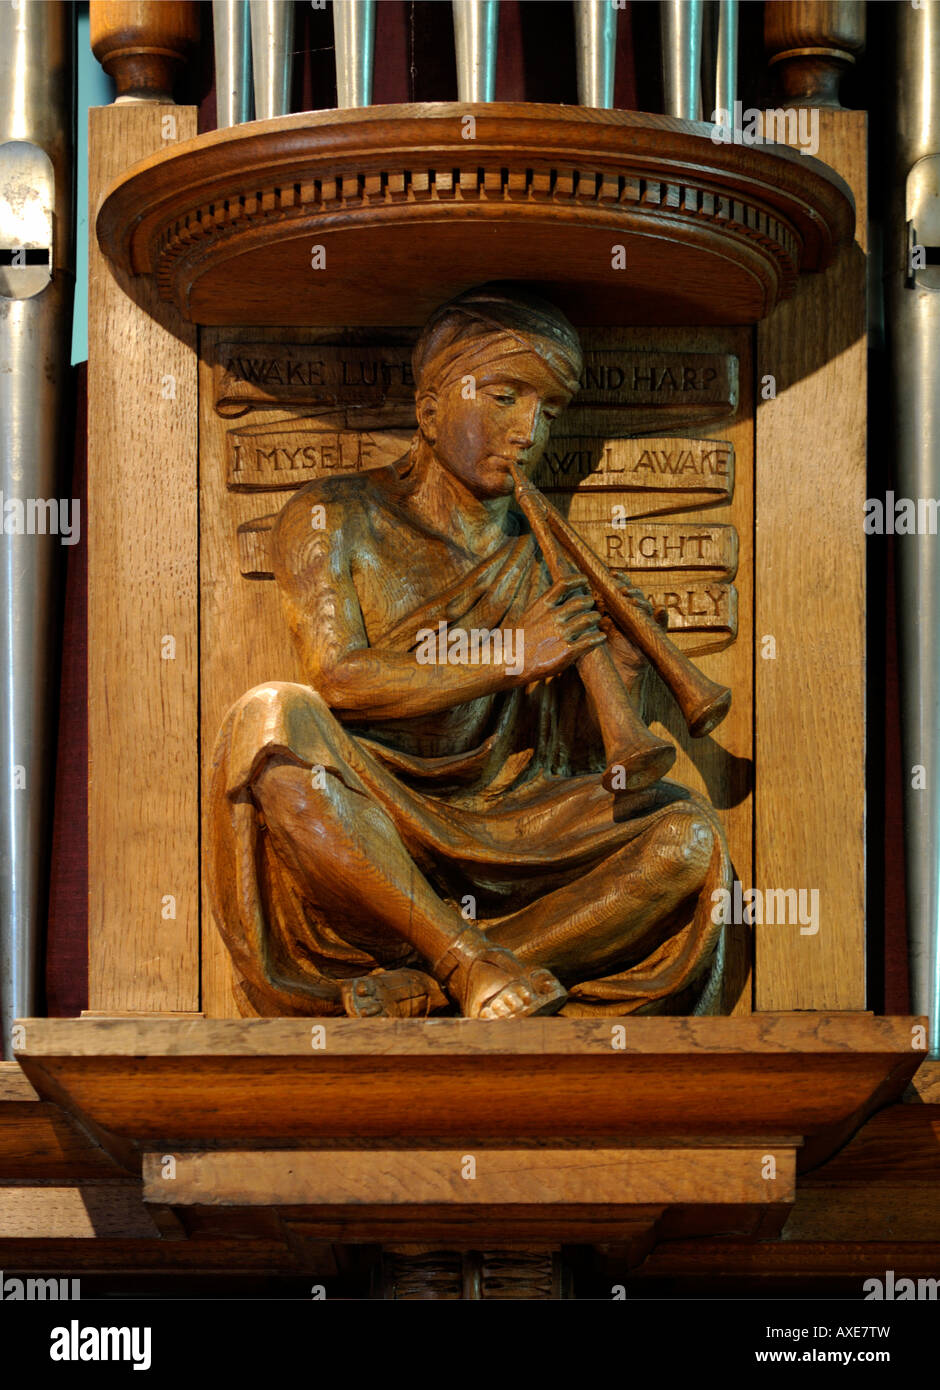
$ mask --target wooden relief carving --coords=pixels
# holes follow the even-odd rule
[[[220,344],[214,382],[216,409],[222,416],[239,417],[250,411],[278,405],[344,412],[348,424],[355,420],[360,428],[380,422],[389,427],[415,423],[415,391],[410,344],[302,345],[250,342]],[[732,355],[700,352],[641,352],[589,347],[581,352],[582,374],[577,395],[565,417],[566,432],[575,435],[582,429],[596,436],[608,426],[615,436],[675,422],[709,424],[726,418],[738,401],[737,361]]]
[[[686,478],[681,499],[728,500],[734,454],[718,441],[616,439],[584,496],[565,480],[604,435],[596,413],[631,409],[609,399],[616,353],[595,354],[604,382],[568,411],[587,370],[576,332],[558,310],[525,290],[485,285],[436,310],[413,347],[411,383],[398,347],[351,382],[345,350],[240,344],[219,354],[215,397],[231,413],[271,402],[271,382],[242,391],[235,359],[267,356],[285,381],[289,362],[306,364],[291,403],[321,413],[262,430],[243,423],[230,432],[225,469],[229,488],[262,492],[296,488],[280,510],[240,528],[243,574],[274,574],[305,680],[271,680],[250,690],[228,711],[217,740],[212,765],[208,878],[212,909],[252,1007],[263,1014],[510,1017],[561,1011],[568,1015],[708,1012],[720,1007],[721,928],[712,921],[713,894],[734,879],[722,824],[705,797],[665,778],[676,751],[642,719],[654,667],[670,689],[692,733],[705,734],[724,716],[731,695],[700,674],[664,629],[699,623],[712,641],[732,636],[736,535],[731,527],[658,520],[620,502]],[[680,392],[705,391],[713,419],[735,403],[735,359],[711,354],[629,354],[653,382],[667,369]],[[403,448],[397,435],[407,380],[418,427]],[[650,407],[633,402],[638,422]]]

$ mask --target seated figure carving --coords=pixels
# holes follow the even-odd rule
[[[438,309],[413,350],[418,427],[409,452],[394,465],[316,480],[292,496],[280,513],[273,534],[275,575],[308,684],[273,681],[250,690],[227,712],[212,766],[209,879],[213,912],[240,976],[245,1008],[266,1015],[424,1016],[447,1013],[489,1019],[556,1012],[578,1016],[720,1011],[721,927],[712,920],[713,893],[732,884],[732,872],[720,820],[704,798],[665,778],[608,789],[599,705],[582,677],[588,653],[607,650],[635,719],[651,669],[645,657],[599,607],[582,573],[556,576],[515,487],[538,464],[553,422],[576,392],[583,365],[577,333],[559,310],[523,289],[484,285]],[[630,601],[651,614],[641,592],[610,576]]]

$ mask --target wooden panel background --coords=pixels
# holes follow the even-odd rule
[[[199,1008],[198,604],[196,329],[182,323],[148,282],[120,283],[89,236],[88,515],[89,1003],[91,1010],[188,1011]],[[89,205],[92,217],[108,184],[130,164],[166,145],[165,135],[184,140],[196,134],[196,109],[149,104],[110,106],[89,111]],[[166,636],[175,640],[175,659],[164,659]]]
[[[276,586],[271,580],[244,578],[240,572],[237,527],[280,509],[291,491],[233,492],[226,485],[225,439],[230,430],[283,423],[313,414],[312,410],[255,410],[240,420],[219,417],[214,404],[213,366],[221,343],[410,342],[414,334],[369,328],[349,335],[296,329],[239,331],[228,329],[202,329],[200,340],[201,731],[203,791],[207,788],[212,749],[227,708],[249,688],[263,680],[304,680],[283,618]],[[691,428],[679,436],[730,441],[735,449],[735,491],[729,504],[674,511],[675,493],[648,494],[640,511],[656,512],[658,501],[671,507],[661,520],[670,525],[690,521],[696,526],[733,524],[739,535],[738,638],[729,648],[694,657],[708,675],[733,687],[733,710],[711,738],[691,740],[670,697],[662,689],[656,699],[653,728],[676,741],[679,751],[672,778],[708,794],[722,815],[739,877],[747,878],[751,863],[752,673],[753,366],[751,329],[687,329],[593,329],[583,337],[592,347],[735,354],[739,360],[739,401],[734,417],[711,428]],[[212,918],[204,883],[202,927],[202,1007],[208,1017],[232,1017],[240,1014],[231,963]],[[738,927],[729,933],[726,1012],[751,1011],[749,929]],[[570,498],[553,492],[552,499],[575,522],[606,517],[622,494],[590,492]],[[696,652],[695,634],[688,634],[681,644]],[[555,431],[563,439],[564,418]],[[638,508],[634,494],[629,511]],[[665,434],[668,426],[649,433]]]
[[[239,1012],[229,962],[207,908],[199,925],[199,785],[228,704],[259,681],[302,678],[272,582],[241,577],[236,528],[282,506],[290,492],[236,493],[226,487],[223,444],[235,423],[214,409],[211,363],[220,341],[344,341],[336,332],[203,330],[197,416],[195,335],[140,281],[130,298],[91,246],[89,701],[90,774],[90,1004],[93,1011],[192,1012],[223,1018]],[[739,543],[737,642],[696,657],[705,671],[734,689],[732,713],[711,739],[691,742],[664,693],[652,726],[679,742],[675,779],[706,791],[723,816],[739,878],[761,888],[820,888],[822,928],[814,938],[793,927],[758,927],[756,1002],[757,1009],[864,1009],[864,541],[861,522],[865,485],[865,115],[820,112],[820,154],[852,182],[859,202],[858,242],[826,275],[803,277],[797,296],[758,329],[593,330],[589,340],[596,347],[735,353],[739,360],[740,403],[734,421],[682,432],[733,443],[737,484],[729,504],[662,513],[665,524],[734,525]],[[91,206],[119,169],[163,143],[164,117],[173,115],[178,139],[193,133],[193,113],[183,108],[124,106],[92,112]],[[749,928],[733,930],[726,1010],[751,1008]],[[570,502],[571,520],[599,522],[617,494],[584,491]],[[253,411],[251,426],[288,421],[310,410]],[[754,404],[753,385],[772,371],[778,396]],[[775,662],[754,655],[765,633],[777,639]],[[176,640],[175,660],[162,657],[167,635]],[[751,798],[756,743],[758,799]],[[379,341],[380,330],[363,330],[361,341]]]
[[[826,274],[802,277],[796,295],[757,328],[757,376],[774,375],[777,398],[756,403],[756,637],[775,637],[775,660],[756,659],[755,703],[757,786],[755,808],[755,887],[819,889],[819,933],[801,935],[798,926],[764,926],[756,928],[756,1009],[865,1009],[865,544],[862,509],[866,493],[866,114],[852,111],[819,111],[819,156],[851,185],[857,202],[856,242]]]

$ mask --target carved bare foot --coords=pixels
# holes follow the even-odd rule
[[[456,937],[442,957],[432,967],[436,977],[458,1004],[464,1017],[486,1019],[534,1016],[556,1012],[566,1000],[567,992],[549,971],[541,967],[528,968],[509,950],[494,945],[477,928],[467,928]]]
[[[433,978],[422,971],[411,969],[383,971],[345,981],[341,988],[342,1002],[349,1017],[425,1017],[432,1011],[448,1004],[447,997]]]
[[[565,1003],[568,993],[547,969],[540,967],[527,969],[506,949],[494,947],[471,967],[466,1000],[462,1004],[464,1016],[485,1019],[533,1016],[554,1013]]]

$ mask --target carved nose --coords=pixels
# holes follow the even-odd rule
[[[530,420],[524,425],[520,424],[514,427],[511,433],[510,437],[513,444],[525,448],[531,447],[535,436],[535,427],[534,420]]]

